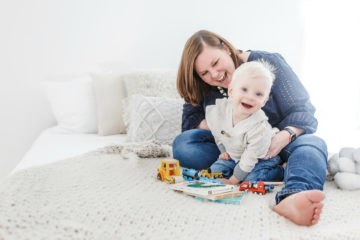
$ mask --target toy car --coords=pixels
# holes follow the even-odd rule
[[[180,177],[180,170],[179,161],[174,159],[168,159],[166,160],[162,160],[161,162],[161,166],[157,169],[158,173],[157,175],[157,179],[167,182],[168,184],[172,184],[184,181],[182,177]]]
[[[190,169],[184,168],[182,172],[182,173],[184,179],[189,181],[196,180],[210,181],[215,182],[220,182],[215,179],[219,178],[222,178],[223,176],[221,172],[219,173],[211,173],[211,170],[209,169],[198,171],[200,170]]]
[[[270,184],[265,184],[264,181],[257,181],[253,182],[245,181],[240,184],[239,191],[246,191],[255,193],[259,193],[261,195],[265,195],[267,191],[268,192],[269,192],[274,189],[274,186]]]

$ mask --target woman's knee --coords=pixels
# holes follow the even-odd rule
[[[215,143],[210,131],[202,129],[193,129],[184,132],[177,136],[173,142],[173,157],[180,161],[180,165],[187,168],[204,169],[208,167],[215,161],[219,154],[219,151]]]
[[[296,148],[302,147],[300,148],[304,147],[309,151],[314,152],[318,151],[323,155],[326,160],[328,155],[327,149],[327,145],[325,141],[321,138],[317,136],[310,134],[304,134],[306,135],[301,135],[294,143]]]
[[[199,129],[192,129],[183,132],[177,136],[174,140],[172,145],[173,151],[175,155],[179,152],[183,152],[186,151],[191,143],[204,141],[205,137],[209,138],[209,132],[211,136],[211,132],[207,130]]]

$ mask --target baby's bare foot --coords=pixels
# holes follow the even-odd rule
[[[287,218],[293,222],[299,225],[311,226],[317,224],[320,216],[323,205],[321,202],[325,197],[324,193],[318,190],[308,190],[310,191],[305,191],[293,194],[283,200],[277,205],[272,209],[279,214]]]

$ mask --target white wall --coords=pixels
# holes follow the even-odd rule
[[[216,32],[225,37],[240,49],[258,49],[282,53],[297,72],[301,73],[301,65],[302,33],[299,21],[298,1],[278,0],[235,0],[227,1],[203,0],[199,1],[189,0],[176,1],[158,0],[149,1],[143,0],[97,0],[58,0],[13,0],[0,2],[0,78],[1,82],[0,95],[0,177],[5,176],[19,161],[41,130],[55,123],[48,104],[42,92],[40,83],[52,75],[63,74],[78,74],[117,67],[126,68],[177,68],[183,46],[190,35],[201,29],[207,29]]]
[[[312,97],[313,104],[317,107],[316,116],[319,121],[319,125],[317,134],[326,140],[330,152],[337,152],[343,147],[360,147],[360,79],[359,70],[360,42],[360,17],[359,12],[360,2],[355,0],[314,0],[301,2],[305,44],[303,82]],[[321,17],[318,15],[321,11]]]

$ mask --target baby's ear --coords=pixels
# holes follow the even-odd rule
[[[265,106],[265,105],[269,99],[269,94],[265,99],[262,105],[262,107]]]

